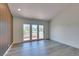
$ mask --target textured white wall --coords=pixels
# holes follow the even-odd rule
[[[46,27],[43,28],[45,28],[44,32],[45,30],[45,39],[48,39],[49,37],[49,35],[48,32],[49,34],[48,30],[49,32],[48,28],[49,30],[48,26],[49,28],[48,23],[49,25],[48,21],[36,20],[32,20],[19,17],[14,17],[13,20],[13,42],[16,43],[23,42],[23,24],[42,24]]]
[[[68,8],[62,12],[53,19],[51,20],[50,27],[50,39],[53,40],[63,43],[69,45],[73,47],[79,48],[79,5],[73,5],[69,8]]]

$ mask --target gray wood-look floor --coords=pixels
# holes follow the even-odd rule
[[[15,45],[12,47],[6,56],[79,56],[79,49],[68,46],[54,41],[48,40],[39,40],[41,41],[36,41],[24,43]]]

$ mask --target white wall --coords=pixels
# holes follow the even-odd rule
[[[48,35],[49,31],[48,33],[49,30],[48,29],[49,25],[48,27],[48,21],[36,20],[30,19],[32,20],[28,19],[27,19],[19,17],[14,17],[13,20],[13,43],[16,43],[23,42],[23,24],[43,24],[45,29],[44,32],[45,30],[45,39],[48,39],[49,37],[49,33]]]
[[[79,5],[72,5],[72,6],[68,8],[62,12],[53,19],[51,20],[50,27],[50,39],[53,40],[63,43],[69,45],[73,47],[79,48]]]

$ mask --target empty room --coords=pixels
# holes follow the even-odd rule
[[[0,56],[79,56],[79,4],[77,3],[0,3]]]

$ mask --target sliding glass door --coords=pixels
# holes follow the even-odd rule
[[[23,27],[23,32],[24,36],[23,34],[23,40],[26,41],[30,40],[30,24],[24,24]]]
[[[32,40],[36,40],[37,38],[37,25],[32,25]]]
[[[44,39],[44,26],[43,25],[39,25],[39,39]]]
[[[28,41],[37,40],[44,39],[44,26],[43,25],[31,24],[33,25],[29,24],[23,24],[23,41]]]

